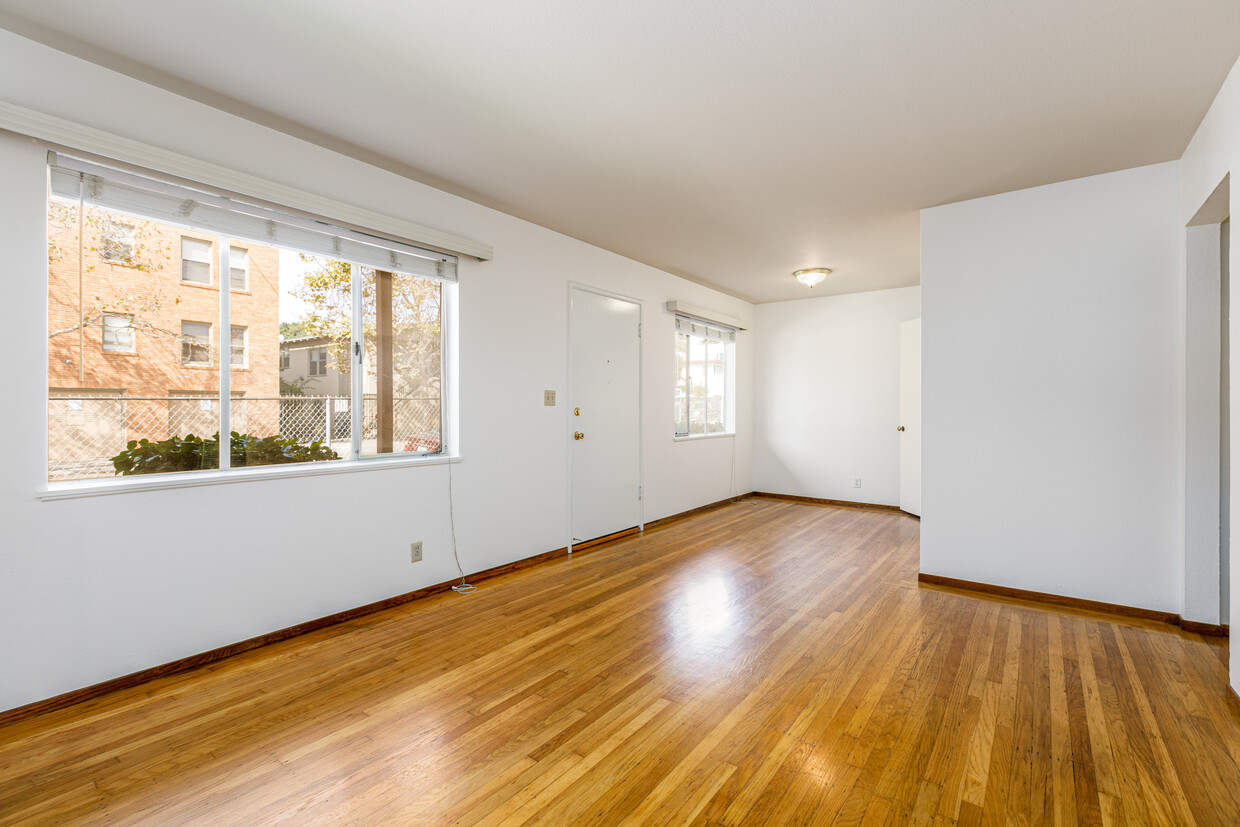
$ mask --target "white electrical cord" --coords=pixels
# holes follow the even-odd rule
[[[447,462],[448,482],[449,510],[451,540],[453,553],[461,578],[461,583],[450,588],[459,594],[467,594],[476,590],[475,586],[467,584],[459,556],[455,528],[454,504],[452,478],[452,461]]]

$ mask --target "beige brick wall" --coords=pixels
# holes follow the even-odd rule
[[[86,243],[81,255],[82,308],[89,321],[81,348],[78,333],[79,285],[78,219],[76,206],[53,203],[49,208],[48,332],[67,331],[49,337],[49,388],[118,389],[130,397],[164,397],[173,391],[218,391],[220,358],[228,358],[229,335],[219,324],[220,238],[150,221],[116,217],[88,208],[85,227]],[[236,243],[249,251],[247,289],[231,291],[231,324],[248,327],[247,367],[231,370],[233,391],[249,398],[279,396],[279,255],[277,249],[254,244]],[[183,236],[212,242],[211,285],[199,285],[181,281],[181,240]],[[180,334],[182,320],[211,323],[212,366],[206,367],[182,365]],[[101,311],[129,314],[135,318],[133,353],[104,352]],[[134,226],[134,255],[127,261],[112,261],[102,254],[108,220]]]

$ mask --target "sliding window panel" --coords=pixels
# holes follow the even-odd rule
[[[231,430],[235,433],[231,458],[233,468],[348,459],[351,454],[350,360],[349,355],[352,318],[351,269],[348,263],[232,238],[229,243],[230,327]]]
[[[90,185],[70,181],[48,201],[48,480],[54,482],[218,468],[219,360],[221,342],[218,295],[212,276],[219,248],[210,238],[185,227],[95,204]],[[188,245],[191,278],[184,278]]]
[[[441,453],[442,449],[442,284],[437,280],[355,265],[362,285],[362,415],[361,456]]]

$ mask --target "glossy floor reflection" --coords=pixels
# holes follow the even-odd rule
[[[0,730],[0,824],[726,824],[1085,823],[1240,824],[1240,717],[1224,700],[1226,645],[1163,626],[920,588],[916,583],[919,523],[899,514],[759,500],[732,505],[574,556],[481,583],[473,595],[443,594]]]

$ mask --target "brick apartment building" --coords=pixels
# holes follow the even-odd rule
[[[230,244],[230,273],[220,274],[220,237],[87,207],[83,228],[86,243],[79,248],[78,206],[54,200],[49,206],[48,241],[49,462],[52,478],[77,478],[111,472],[99,462],[119,453],[129,439],[161,440],[173,435],[209,436],[217,431],[220,358],[230,358],[232,398],[246,401],[232,406],[233,429],[265,434],[279,431],[278,398],[280,394],[279,254],[276,248],[237,242]],[[222,331],[219,321],[220,286],[227,283],[230,290],[230,331]]]

